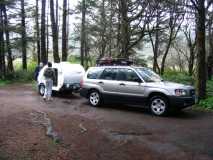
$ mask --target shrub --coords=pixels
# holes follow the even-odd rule
[[[205,100],[201,100],[199,104],[199,106],[200,106],[207,109],[213,109],[213,79],[212,81],[208,81],[207,86],[207,98]]]
[[[194,85],[194,78],[191,76],[187,75],[187,73],[182,72],[170,71],[166,71],[164,75],[162,76],[163,78],[164,79],[168,81],[172,81],[174,82],[181,83],[185,84]]]
[[[34,71],[36,66],[36,62],[32,61],[31,60],[28,64],[28,69],[26,70],[22,70],[22,67],[20,63],[17,63],[15,66],[15,71],[13,73],[9,73],[7,74],[5,79],[13,82],[28,82],[33,81],[34,75]]]
[[[11,83],[11,81],[5,80],[0,80],[0,87],[4,86]]]
[[[200,101],[199,105],[204,108],[209,109],[213,109],[213,97],[212,96],[210,97],[206,98],[208,99],[202,100]]]

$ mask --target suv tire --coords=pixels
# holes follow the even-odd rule
[[[97,90],[93,90],[89,92],[89,103],[94,107],[100,106],[102,99],[101,101],[101,96],[99,92]]]
[[[165,97],[158,95],[160,96],[154,96],[150,98],[149,105],[150,110],[152,113],[153,114],[157,116],[165,116],[168,112],[168,101]]]

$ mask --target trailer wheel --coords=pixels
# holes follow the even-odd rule
[[[44,84],[40,84],[39,87],[39,94],[42,96],[44,96],[45,92],[45,85]]]

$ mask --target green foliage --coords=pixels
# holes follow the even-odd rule
[[[195,82],[194,78],[188,75],[186,74],[188,73],[184,73],[168,70],[167,70],[163,76],[164,80],[172,81],[174,82],[186,84],[195,85]],[[202,108],[207,109],[213,110],[213,79],[212,81],[208,81],[207,84],[207,98],[205,100],[201,100],[198,105],[198,107]]]
[[[22,70],[22,66],[20,62],[15,63],[15,67],[13,67],[17,69],[13,72],[15,73],[7,73],[6,77],[5,78],[5,79],[0,81],[0,86],[3,86],[9,83],[24,82],[32,82],[34,77],[34,71],[36,66],[36,62],[30,61],[28,64],[28,70],[26,71],[27,70]]]
[[[180,72],[175,71],[167,70],[163,76],[162,76],[164,80],[169,81],[180,83],[190,85],[194,85],[194,78],[190,76],[186,73]]]
[[[147,67],[147,61],[143,58],[137,58],[135,61],[136,65],[143,66],[143,67]]]
[[[207,98],[208,99],[202,100],[200,101],[199,106],[205,108],[205,109],[209,109],[213,110],[213,97],[211,96]]]
[[[71,63],[75,63],[79,64],[80,62],[80,56],[72,55],[70,55],[68,59],[69,62]]]
[[[212,96],[213,98],[213,80],[209,81],[207,83],[207,90],[208,96]]]
[[[79,64],[81,63],[80,56],[74,55],[70,55],[72,56],[69,56],[68,60],[70,63]],[[94,66],[96,63],[96,62],[95,58],[89,57],[88,60],[88,64],[89,68],[90,66]]]
[[[208,80],[207,87],[207,98],[205,100],[201,100],[199,104],[199,106],[205,108],[205,109],[209,109],[213,110],[213,80],[209,81]]]
[[[11,81],[7,80],[0,80],[0,87],[7,85],[11,83]]]

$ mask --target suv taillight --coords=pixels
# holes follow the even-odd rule
[[[83,85],[83,78],[80,82],[80,86],[82,89]]]

